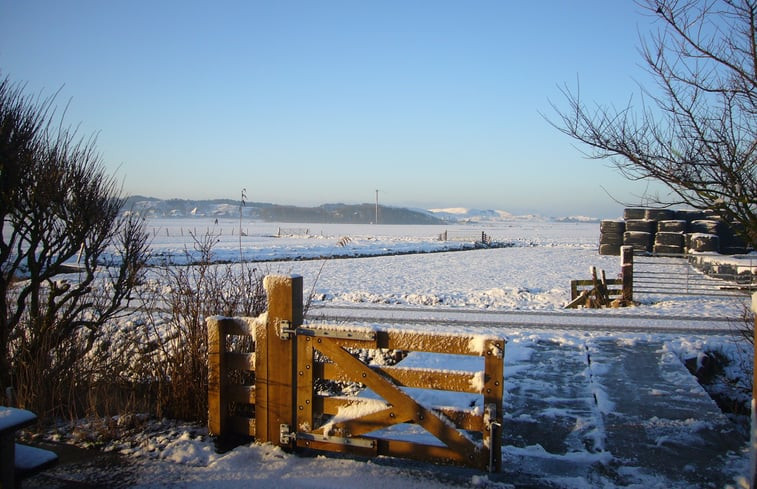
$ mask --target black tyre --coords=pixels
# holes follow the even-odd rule
[[[673,219],[679,220],[683,220],[689,222],[693,222],[691,221],[706,219],[706,215],[703,211],[695,210],[676,210],[675,213],[675,218]]]
[[[719,236],[712,234],[708,234],[698,233],[696,234],[690,234],[688,245],[689,250],[697,252],[719,252]]]
[[[667,232],[686,233],[686,228],[687,222],[684,220],[664,220],[658,222],[657,232]]]
[[[644,218],[648,220],[660,221],[667,220],[671,220],[675,219],[675,211],[668,209],[646,209]]]
[[[654,253],[659,254],[683,254],[684,250],[683,246],[664,245],[660,244],[655,244],[653,248]]]
[[[654,233],[656,226],[656,222],[643,219],[632,219],[626,221],[626,232],[635,232]]]
[[[612,220],[601,220],[600,223],[600,232],[606,234],[622,234],[626,229],[626,225],[624,221]]]
[[[721,224],[719,221],[713,220],[698,220],[690,222],[687,229],[689,233],[696,233],[718,235],[720,230]]]
[[[633,231],[626,231],[624,234],[624,244],[633,247],[635,251],[651,251],[652,247],[652,234],[647,232]]]
[[[620,256],[620,245],[610,244],[599,244],[599,255]]]
[[[668,246],[673,246],[682,248],[684,244],[684,237],[683,233],[662,232],[658,232],[655,236],[654,241],[655,246],[659,245]]]
[[[625,208],[624,211],[624,220],[635,219],[644,219],[646,212],[646,208]]]

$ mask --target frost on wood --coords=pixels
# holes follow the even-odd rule
[[[503,350],[493,345],[489,349],[486,343],[497,341],[504,341],[504,339],[485,335],[476,335],[471,338],[468,345],[470,352],[480,355],[484,355],[490,351],[492,355],[499,356],[503,356]]]
[[[233,323],[238,332],[243,332],[243,334],[251,336],[254,338],[257,336],[257,331],[261,328],[266,328],[267,312],[263,312],[260,316],[254,318],[248,317],[227,317],[218,315],[206,317],[206,324],[216,323],[220,322],[229,321]]]
[[[263,282],[264,289],[268,294],[274,288],[285,286],[290,283],[292,279],[300,277],[299,275],[294,274],[292,275],[268,275],[264,277]]]
[[[359,402],[355,402],[339,408],[337,414],[327,423],[321,427],[323,434],[329,436],[333,435],[334,425],[343,422],[358,418],[379,412],[389,407],[388,403],[378,399],[362,398]]]
[[[477,371],[471,379],[470,383],[472,388],[477,391],[483,392],[485,385],[485,375],[483,371]]]

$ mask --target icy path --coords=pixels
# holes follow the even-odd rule
[[[725,487],[744,469],[746,442],[737,432],[735,425],[720,410],[668,346],[669,339],[642,335],[620,338],[598,337],[553,338],[526,335],[513,337],[508,345],[505,370],[506,388],[503,467],[505,473],[496,479],[526,485],[538,480],[547,487],[574,488],[597,487],[635,487],[656,488]]]

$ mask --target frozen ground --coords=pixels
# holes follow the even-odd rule
[[[735,340],[734,329],[749,300],[681,296],[643,297],[638,307],[602,312],[564,311],[571,279],[588,277],[590,265],[605,270],[609,278],[619,273],[619,258],[597,255],[598,224],[521,221],[448,227],[287,225],[280,226],[244,222],[240,248],[239,222],[190,219],[167,219],[147,223],[154,235],[153,245],[163,258],[181,262],[184,248],[192,249],[188,230],[218,234],[217,260],[261,260],[260,269],[275,273],[303,275],[306,296],[313,291],[313,316],[343,309],[370,326],[501,335],[509,340],[505,356],[505,414],[502,474],[491,474],[384,459],[371,461],[291,455],[267,445],[251,444],[218,455],[201,429],[167,423],[136,425],[103,458],[76,464],[65,464],[30,483],[63,487],[83,481],[117,487],[339,487],[551,487],[555,488],[634,487],[722,487],[742,481],[748,465],[747,443],[732,419],[724,415],[683,365],[685,359],[698,357],[703,351],[719,351],[732,360],[730,375],[736,379],[751,371],[751,349]],[[437,239],[446,229],[450,237],[480,236],[481,232],[511,247],[440,253],[419,253],[467,247],[462,241],[444,242]],[[402,311],[410,319],[405,325],[392,323],[392,311]],[[531,314],[525,326],[507,321],[516,313]],[[706,326],[686,334],[688,322]],[[444,317],[460,319],[444,326]],[[113,454],[119,454],[119,463],[112,465]],[[345,259],[317,259],[337,255]]]

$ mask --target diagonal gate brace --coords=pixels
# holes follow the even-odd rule
[[[375,392],[388,402],[391,407],[388,413],[388,423],[380,427],[412,421],[425,429],[448,447],[469,460],[474,460],[479,456],[480,448],[452,425],[450,421],[442,418],[434,412],[420,405],[412,398],[371,368],[354,357],[340,346],[326,338],[319,338],[318,342],[313,346],[334,361],[337,367],[351,380],[362,383]],[[335,423],[333,427],[348,426],[354,430],[354,422],[352,426],[346,423]],[[377,414],[383,415],[386,411],[381,411]]]

